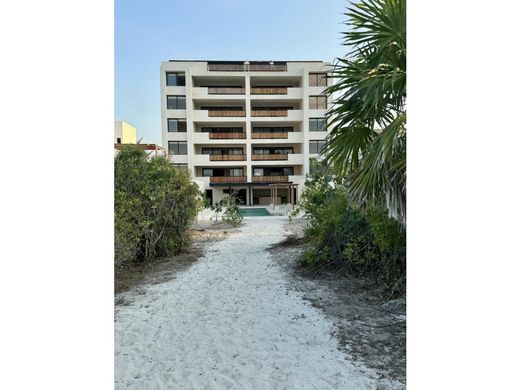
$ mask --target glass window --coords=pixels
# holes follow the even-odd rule
[[[187,142],[185,141],[169,141],[168,144],[169,155],[187,155]]]
[[[230,176],[234,177],[243,176],[243,169],[241,168],[231,168],[230,171]]]
[[[325,118],[310,118],[309,121],[309,131],[326,131],[326,123]]]
[[[205,177],[209,177],[213,176],[213,169],[208,168],[204,168],[202,171],[203,176]]]
[[[186,100],[185,96],[176,96],[168,95],[167,98],[167,109],[186,109]]]
[[[185,86],[185,73],[167,72],[166,75],[166,85],[169,86]]]
[[[324,140],[312,140],[310,141],[309,142],[309,153],[312,154],[319,154],[323,148],[325,144],[326,141]]]
[[[264,176],[264,172],[263,168],[254,168],[253,173],[254,176]]]
[[[282,176],[286,176],[293,175],[294,173],[294,171],[293,167],[284,167],[282,171]]]
[[[327,97],[325,96],[309,96],[309,108],[312,109],[326,109],[327,107]]]
[[[327,86],[327,74],[325,73],[310,73],[309,76],[309,86]]]
[[[168,118],[168,132],[187,132],[186,121],[185,119],[178,119]]]
[[[326,96],[310,96],[309,99],[309,108],[312,109],[326,109],[327,105],[326,98]]]

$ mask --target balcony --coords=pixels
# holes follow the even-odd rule
[[[249,71],[287,71],[287,62],[252,62],[248,63],[242,62],[208,62],[207,67],[207,71],[236,71],[240,72]]]
[[[289,178],[288,176],[252,176],[253,182],[270,183],[287,183]]]
[[[244,184],[247,180],[247,176],[211,176],[210,179],[210,183],[240,183],[244,182]]]
[[[236,63],[208,63],[207,66],[207,70],[210,71],[247,71],[246,64],[238,62]]]
[[[249,71],[287,71],[287,63],[253,63],[253,62],[249,64]]]
[[[244,95],[245,93],[245,88],[243,87],[208,87],[206,92],[210,95]]]
[[[252,157],[252,161],[284,161],[288,160],[288,155],[287,153],[283,154],[279,153],[277,154],[253,154]]]
[[[234,154],[227,154],[229,155],[223,154],[219,155],[215,154],[210,154],[209,157],[209,161],[245,161],[246,159],[246,155],[244,154],[240,155],[238,154],[232,155]]]
[[[254,95],[287,95],[288,91],[288,87],[252,87],[251,90],[251,94]]]
[[[212,144],[225,142],[231,144],[243,144],[246,137],[246,133],[226,133],[228,134],[221,133],[215,134],[217,133],[199,132],[192,132],[192,139],[193,143],[200,144],[205,144],[212,143]]]
[[[246,137],[246,133],[244,132],[238,132],[234,133],[208,133],[209,135],[209,139],[245,139]]]
[[[281,110],[281,114],[279,110],[271,115],[271,110],[259,110],[253,108],[251,115],[254,121],[270,122],[287,121],[292,122],[299,121],[303,120],[303,111],[300,109],[295,109]]]
[[[288,111],[287,109],[277,110],[271,110],[255,109],[253,108],[251,112],[251,116],[254,117],[287,117],[288,115]]]
[[[262,133],[257,133],[253,132],[251,135],[253,140],[254,139],[287,139],[288,137],[288,132],[282,132]]]
[[[247,116],[244,114],[246,114],[244,110],[208,110],[208,116],[211,117],[243,117]]]

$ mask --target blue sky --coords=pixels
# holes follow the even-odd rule
[[[341,31],[344,31],[344,14],[348,1],[342,0],[168,0],[115,0],[115,119],[125,121],[135,126],[143,143],[161,143],[160,102],[160,63],[172,59],[255,60],[319,60],[332,61],[346,52],[341,45]]]

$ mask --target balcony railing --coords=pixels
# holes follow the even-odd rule
[[[259,64],[251,63],[249,66],[249,70],[252,71],[287,71],[287,65],[286,63],[274,64]]]
[[[273,183],[286,183],[290,180],[288,180],[288,176],[252,176],[253,182]]]
[[[245,161],[246,159],[246,155],[244,154],[240,155],[238,154],[234,155],[232,154],[226,155],[222,155],[210,154],[209,156],[209,160],[212,161]]]
[[[264,133],[254,133],[254,131],[251,135],[253,140],[254,139],[287,139],[288,137],[288,132]]]
[[[228,94],[232,95],[234,94],[241,95],[245,94],[245,88],[241,87],[208,87],[208,94]]]
[[[208,71],[271,71],[287,71],[287,63],[253,63],[249,64],[243,63],[208,63],[207,67]]]
[[[288,115],[288,110],[263,110],[253,109],[252,112],[252,117],[287,117]]]
[[[256,95],[285,95],[289,92],[287,87],[252,87],[251,90],[251,94]]]
[[[246,137],[246,133],[244,132],[235,132],[237,133],[231,132],[233,133],[209,133],[209,139],[245,139]]]
[[[208,110],[208,116],[211,117],[245,117],[245,111],[243,110],[238,111],[236,110]]]
[[[210,177],[210,183],[231,183],[242,182],[246,182],[247,178],[246,176],[214,176]]]
[[[288,154],[283,154],[279,153],[281,154],[253,154],[252,156],[252,160],[255,161],[277,161],[288,160]]]

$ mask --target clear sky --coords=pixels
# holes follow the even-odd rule
[[[341,32],[345,30],[343,14],[349,2],[344,0],[115,0],[115,119],[126,121],[137,128],[138,138],[143,138],[142,143],[161,143],[160,102],[160,63],[172,59],[249,60],[317,60],[331,61],[345,54],[345,48],[341,46]]]

